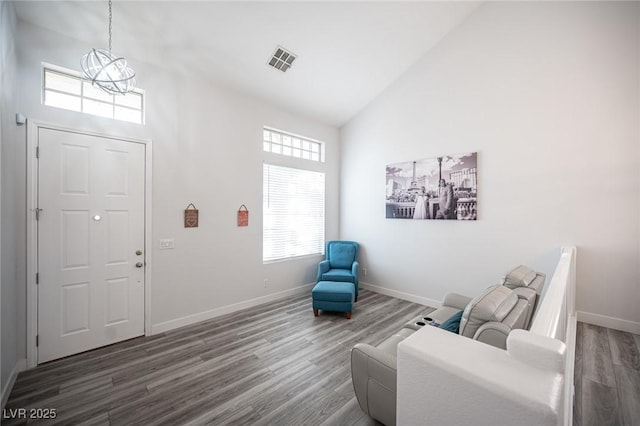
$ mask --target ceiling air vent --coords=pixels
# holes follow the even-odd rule
[[[296,55],[280,46],[278,46],[269,61],[267,65],[274,67],[274,68],[283,72],[286,72],[292,65],[297,56]]]

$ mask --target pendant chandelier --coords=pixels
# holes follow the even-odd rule
[[[94,86],[96,85],[109,94],[125,94],[134,90],[135,86],[135,73],[133,69],[128,66],[125,58],[113,55],[111,51],[112,45],[112,0],[109,0],[109,46],[108,50],[94,48],[82,57],[81,64],[85,78],[91,81]]]

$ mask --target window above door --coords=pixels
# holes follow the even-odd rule
[[[144,99],[144,90],[137,89],[125,95],[115,95],[109,94],[92,85],[90,81],[83,78],[80,72],[48,64],[43,63],[42,74],[42,104],[44,105],[132,123],[143,125],[145,120]]]

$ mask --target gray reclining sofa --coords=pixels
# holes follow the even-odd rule
[[[364,343],[357,344],[351,351],[351,371],[354,390],[361,409],[371,417],[388,426],[396,425],[396,381],[397,347],[399,343],[422,327],[445,323],[448,319],[463,310],[458,333],[461,337],[468,337],[504,349],[509,332],[514,329],[528,329],[535,311],[545,280],[545,274],[537,272],[525,266],[519,266],[507,274],[500,284],[488,288],[474,299],[454,293],[446,295],[441,307],[430,313],[416,318],[407,323],[395,334],[391,336],[375,347]]]

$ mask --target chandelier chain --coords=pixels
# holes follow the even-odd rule
[[[109,25],[108,29],[109,33],[109,38],[108,43],[109,51],[111,54],[112,48],[112,0],[109,0],[108,4],[109,6]]]
[[[108,51],[103,49],[93,49],[82,57],[81,61],[84,77],[88,80],[95,86],[112,95],[116,94],[123,95],[132,91],[135,89],[135,71],[127,65],[126,59],[122,57],[117,57],[112,54],[112,0],[108,0],[109,11],[108,36]]]

